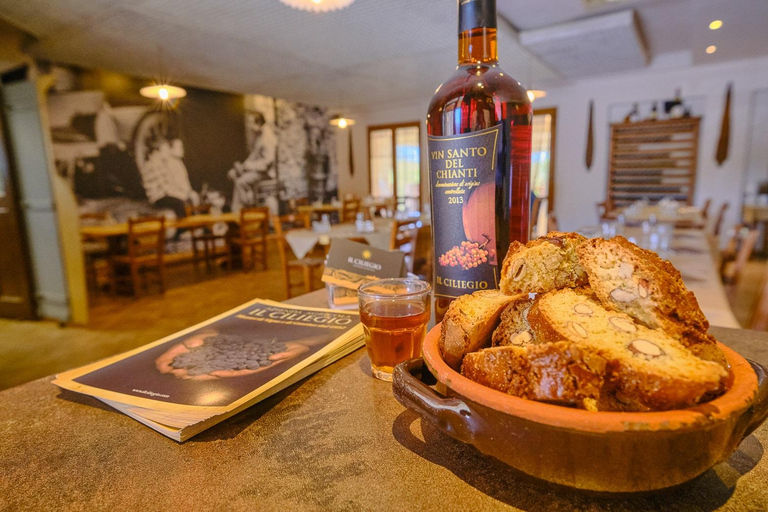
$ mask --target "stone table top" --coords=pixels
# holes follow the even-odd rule
[[[441,510],[653,510],[768,510],[768,459],[762,455],[768,443],[768,428],[764,425],[745,440],[731,458],[688,484],[652,495],[617,498],[591,496],[528,481],[503,464],[451,438],[398,403],[391,394],[391,384],[373,379],[365,351],[361,350],[180,445],[90,397],[59,390],[46,378],[0,392],[0,510]],[[714,327],[713,334],[749,358],[768,364],[768,333]]]

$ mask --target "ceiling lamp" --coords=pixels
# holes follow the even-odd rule
[[[716,30],[722,27],[723,23],[722,20],[714,20],[709,24],[709,28],[712,30]]]
[[[714,45],[710,45],[705,50],[707,54],[712,54],[716,52],[717,51],[717,47]]]
[[[284,4],[292,8],[305,11],[316,12],[326,12],[333,11],[345,8],[354,2],[354,0],[279,0]]]
[[[536,99],[542,98],[546,97],[547,93],[543,90],[529,89],[528,91],[527,89],[527,94],[528,98],[531,103]]]
[[[341,116],[335,116],[328,122],[333,126],[335,126],[339,128],[344,129],[349,126],[355,125],[355,120]]]
[[[186,89],[179,87],[168,85],[154,85],[141,88],[139,92],[143,96],[148,98],[157,99],[164,101],[181,98],[187,95]]]

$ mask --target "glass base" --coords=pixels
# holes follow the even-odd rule
[[[394,379],[392,374],[393,368],[388,368],[387,370],[380,368],[374,367],[376,366],[371,365],[371,370],[374,377],[380,380],[391,382]]]

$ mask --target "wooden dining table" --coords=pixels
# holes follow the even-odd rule
[[[55,388],[49,376],[0,393],[0,510],[380,510],[459,511],[471,510],[532,511],[548,510],[681,511],[727,511],[766,510],[768,502],[768,457],[763,453],[768,445],[768,424],[749,435],[729,458],[691,482],[666,491],[649,494],[610,496],[592,495],[531,480],[502,463],[453,438],[394,399],[391,384],[372,377],[366,351],[361,349],[298,383],[179,445],[93,398]],[[768,365],[768,333],[714,327],[714,336],[746,357]],[[326,293],[323,289],[290,301],[304,306],[325,307]],[[506,439],[510,443],[525,443],[526,439]]]
[[[203,227],[208,227],[221,222],[231,224],[235,224],[239,223],[240,219],[239,213],[224,213],[220,214],[198,214],[176,219],[166,219],[166,227],[170,228],[185,229],[193,229]],[[92,225],[85,225],[80,227],[80,233],[83,238],[92,240],[116,237],[127,236],[128,232],[128,222],[121,223]]]
[[[673,224],[678,227],[703,228],[707,225],[701,209],[695,206],[680,206],[673,212],[666,211],[658,205],[647,205],[639,210],[634,210],[627,208],[623,208],[612,211],[610,217],[615,218],[623,214],[626,224],[640,224],[653,218],[659,223],[664,223]]]

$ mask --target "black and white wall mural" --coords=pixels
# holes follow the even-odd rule
[[[147,81],[107,72],[54,66],[55,83],[48,96],[48,113],[57,170],[70,183],[84,213],[108,212],[117,222],[136,215],[163,213],[169,216],[182,217],[190,205],[209,204],[213,212],[238,211],[245,206],[268,206],[273,213],[285,213],[292,200],[327,201],[337,195],[336,157],[333,127],[328,124],[330,117],[326,109],[258,95],[238,95],[187,87],[187,96],[170,103],[141,97],[138,91]]]

